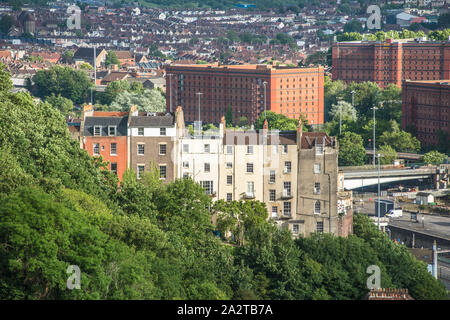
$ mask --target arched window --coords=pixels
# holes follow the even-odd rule
[[[321,206],[320,201],[316,201],[314,205],[314,214],[320,214]]]

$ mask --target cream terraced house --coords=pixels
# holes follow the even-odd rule
[[[270,217],[280,221],[291,218],[295,216],[296,208],[297,180],[297,155],[296,132],[290,132],[268,131],[266,122],[263,129],[258,132],[253,130],[247,131],[226,130],[224,134],[223,145],[222,164],[220,168],[219,187],[220,198],[228,201],[237,200],[257,200],[266,203],[268,211]]]

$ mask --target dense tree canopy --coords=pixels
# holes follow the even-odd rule
[[[52,95],[60,95],[65,98],[72,100],[73,103],[80,104],[86,101],[89,96],[90,98],[90,89],[92,86],[89,76],[85,70],[76,70],[69,67],[54,66],[47,70],[40,70],[31,78],[35,85],[30,89],[35,95],[41,98]]]
[[[0,299],[314,299],[362,299],[366,294],[366,268],[373,263],[381,267],[383,286],[408,288],[415,299],[446,299],[445,287],[429,274],[424,263],[417,261],[404,246],[388,240],[367,217],[355,216],[355,235],[344,238],[321,234],[294,241],[289,230],[282,230],[267,219],[266,205],[257,201],[212,202],[212,198],[199,184],[188,178],[165,184],[161,183],[157,170],[146,172],[141,180],[137,180],[135,171],[127,170],[120,184],[114,174],[110,173],[101,159],[94,160],[71,138],[61,112],[47,102],[37,104],[28,93],[9,93],[9,86],[7,82],[0,84],[0,220]],[[80,290],[67,290],[68,266],[77,265],[81,272]],[[217,215],[223,238],[216,237],[216,227],[212,222],[213,214]],[[228,231],[234,235],[234,241],[227,236]]]

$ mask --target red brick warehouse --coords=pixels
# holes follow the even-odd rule
[[[425,145],[437,145],[438,141],[438,132],[441,130],[450,134],[450,80],[430,81],[404,81],[402,88],[402,128],[405,130],[412,126],[417,130],[417,138]]]
[[[217,65],[173,65],[166,67],[166,84],[167,92],[166,96],[167,112],[179,105],[182,106],[185,113],[185,119],[190,122],[198,120],[199,115],[198,106],[199,97],[196,93],[201,92],[200,99],[200,109],[201,121],[209,123],[219,123],[222,116],[226,114],[228,107],[231,107],[234,123],[242,116],[247,117],[249,123],[253,123],[264,110],[265,100],[264,96],[266,92],[266,110],[282,114],[288,117],[298,119],[302,113],[310,124],[322,124],[324,120],[324,72],[323,67],[313,68],[302,68],[266,65],[237,65],[221,66]]]
[[[394,84],[400,88],[403,80],[431,80],[450,79],[450,41],[439,42],[435,41],[419,41],[395,40],[389,39],[384,42],[378,41],[355,41],[334,43],[332,49],[332,80],[341,80],[347,83],[369,81],[375,82],[382,88],[386,87],[390,84]]]

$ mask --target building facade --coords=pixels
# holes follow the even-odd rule
[[[450,134],[450,80],[442,80],[440,81],[404,81],[402,88],[402,130],[412,129],[416,131],[416,135],[423,145],[438,145],[439,130]]]
[[[101,156],[105,162],[108,162],[108,169],[118,175],[120,180],[127,167],[127,124],[128,118],[127,113],[113,112],[95,112],[91,105],[84,108],[80,129],[81,136],[80,143],[81,148],[86,150],[92,156],[97,157]]]
[[[341,80],[347,83],[369,81],[376,82],[380,87],[384,88],[391,84],[401,87],[403,80],[431,80],[450,79],[450,41],[439,42],[433,41],[418,41],[395,40],[389,39],[384,42],[378,41],[363,41],[341,42],[334,43],[332,49],[332,80]]]
[[[183,105],[186,121],[191,122],[199,120],[209,123],[219,123],[222,116],[226,114],[229,107],[232,112],[233,120],[236,124],[241,117],[246,117],[249,123],[253,123],[265,109],[282,114],[290,118],[299,119],[301,114],[305,116],[309,124],[322,124],[324,120],[324,87],[324,67],[310,68],[280,67],[269,65],[232,65],[228,66],[210,65],[171,65],[166,68],[166,95],[167,111],[172,110],[174,105]]]
[[[159,171],[161,180],[168,182],[184,178],[190,178],[201,185],[214,201],[221,199],[226,201],[257,200],[265,203],[268,211],[268,218],[274,220],[279,227],[289,229],[295,237],[306,236],[313,232],[327,232],[343,236],[351,235],[353,218],[351,191],[344,191],[343,175],[337,171],[338,146],[335,138],[319,132],[303,132],[301,121],[296,131],[268,130],[267,120],[261,130],[247,130],[227,129],[223,116],[217,131],[190,133],[185,127],[183,110],[179,106],[174,114],[159,114],[138,112],[134,106],[129,113],[119,112],[93,112],[91,105],[84,108],[80,132],[83,132],[81,146],[94,156],[102,156],[108,163],[109,169],[117,173],[120,179],[127,168],[133,170],[140,180],[145,171],[151,171],[156,167]]]
[[[128,119],[128,125],[127,144],[128,148],[127,155],[127,163],[129,168],[136,172],[138,179],[142,179],[142,172],[153,170],[156,167],[159,171],[160,179],[169,182],[174,181],[176,177],[176,172],[177,132],[173,114],[142,112],[137,112],[135,105],[130,111]]]

